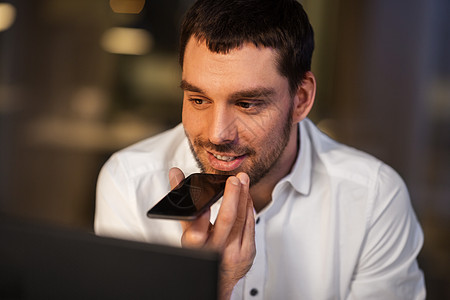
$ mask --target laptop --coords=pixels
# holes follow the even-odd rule
[[[20,220],[0,215],[0,299],[217,299],[218,272],[220,257],[217,253],[190,249],[186,249],[100,237],[91,233],[78,231]]]

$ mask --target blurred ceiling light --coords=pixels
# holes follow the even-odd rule
[[[152,47],[153,41],[151,34],[147,31],[143,29],[128,28],[118,27],[114,27],[107,30],[103,35],[101,40],[101,44],[104,50],[111,53],[118,54],[138,55],[142,55],[148,53]]]
[[[145,4],[145,0],[110,0],[110,6],[112,10],[116,13],[121,13],[138,14],[141,12]]]
[[[0,3],[0,32],[6,30],[11,27],[11,26],[14,22],[16,15],[16,9],[12,4],[6,3]]]

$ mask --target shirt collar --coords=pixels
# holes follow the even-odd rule
[[[312,161],[311,144],[310,138],[307,131],[305,127],[305,123],[311,122],[308,118],[299,123],[298,127],[299,148],[299,152],[296,160],[290,173],[285,177],[285,181],[289,182],[293,187],[298,192],[305,195],[309,194],[311,186]]]

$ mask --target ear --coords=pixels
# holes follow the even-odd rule
[[[301,121],[306,118],[310,111],[314,103],[315,96],[316,90],[316,80],[314,75],[312,72],[308,71],[300,84],[297,89],[294,99],[293,118],[293,123],[295,124]]]

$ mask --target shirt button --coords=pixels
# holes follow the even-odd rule
[[[254,288],[250,290],[250,295],[252,296],[256,296],[258,294],[258,290],[255,288]]]
[[[260,220],[259,216],[256,220],[256,224],[258,224]]]

